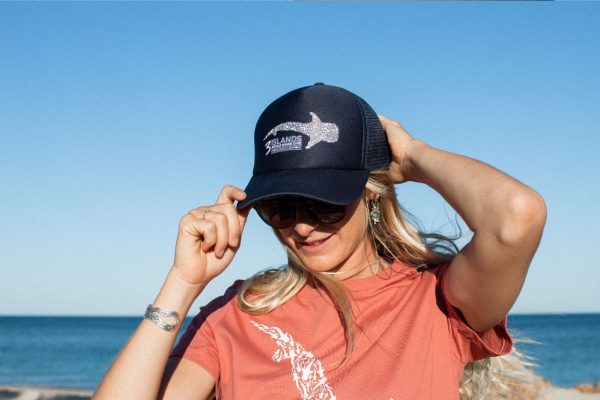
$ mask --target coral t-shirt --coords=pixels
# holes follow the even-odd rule
[[[343,281],[351,297],[356,320],[356,336],[353,350],[349,358],[340,366],[345,353],[345,337],[340,318],[331,301],[323,292],[307,285],[294,297],[268,314],[260,315],[247,314],[238,308],[236,296],[241,280],[237,282],[221,296],[202,308],[172,352],[172,357],[183,357],[200,365],[212,375],[217,383],[216,392],[219,399],[268,399],[339,400],[362,399],[381,400],[458,399],[459,382],[465,363],[486,357],[505,354],[511,350],[512,342],[506,328],[506,318],[493,328],[479,335],[464,322],[455,308],[448,303],[443,292],[443,279],[449,264],[421,272],[400,263],[394,263],[392,267],[368,278]]]

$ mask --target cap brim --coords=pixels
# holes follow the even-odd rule
[[[243,201],[237,203],[236,208],[241,209],[259,200],[271,197],[289,195],[306,197],[330,203],[346,205],[352,203],[360,196],[364,189],[369,175],[369,171],[363,170],[312,169],[294,169],[265,173],[253,176],[245,189],[247,196]]]

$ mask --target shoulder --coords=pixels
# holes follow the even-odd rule
[[[195,323],[207,321],[215,322],[225,316],[229,312],[233,311],[233,309],[237,308],[237,300],[236,298],[241,286],[245,282],[242,280],[237,280],[225,290],[223,294],[215,298],[200,308],[199,313],[193,318]]]
[[[393,265],[393,272],[400,272],[400,274],[396,274],[396,280],[412,281],[416,286],[425,290],[428,288],[437,290],[443,282],[446,272],[450,265],[451,261],[444,261],[433,264],[423,264],[416,266],[408,265],[404,265],[397,263]]]
[[[447,271],[450,267],[451,261],[448,261],[435,265],[428,266],[422,273],[425,281],[429,282],[429,286],[434,290],[437,304],[441,311],[448,315],[451,311],[450,308],[452,307],[447,300],[444,289],[444,282]]]
[[[477,332],[469,326],[460,309],[452,305],[448,299],[444,285],[446,273],[451,267],[451,262],[449,261],[429,269],[423,274],[429,274],[430,278],[435,286],[435,294],[437,306],[447,319],[455,346],[456,355],[464,362],[468,362],[484,358],[506,354],[512,349],[512,339],[507,329],[507,320],[506,316],[493,327],[483,332]]]
[[[215,298],[200,309],[204,312],[208,314],[223,307],[232,301],[237,295],[241,287],[244,282],[243,280],[236,280],[232,285],[228,287],[222,295]]]
[[[437,264],[429,265],[421,271],[424,279],[434,284],[437,290],[442,290],[443,282],[445,278],[446,273],[450,266],[451,261],[447,261]]]

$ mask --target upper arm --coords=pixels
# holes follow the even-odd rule
[[[471,241],[453,259],[446,274],[444,289],[448,301],[461,311],[467,323],[477,332],[483,332],[495,326],[508,312],[514,303],[523,285],[527,271],[539,244],[546,219],[546,209],[542,198],[537,193],[531,196],[521,197],[512,207],[514,211],[504,224],[500,234],[482,230],[475,233]]]
[[[184,358],[177,358],[173,357],[168,360],[165,370],[158,399],[165,400],[173,399],[176,400],[206,400],[214,398],[215,379],[206,369],[195,363]]]

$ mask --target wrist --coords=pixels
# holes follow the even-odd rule
[[[402,175],[406,181],[411,181],[418,182],[422,183],[421,175],[419,171],[419,159],[423,152],[426,151],[429,146],[424,142],[420,140],[413,140],[407,145],[403,164],[403,168]]]
[[[152,304],[165,310],[175,311],[184,317],[193,303],[206,286],[206,284],[193,284],[187,281],[182,277],[177,269],[172,267],[167,276],[159,293]]]

